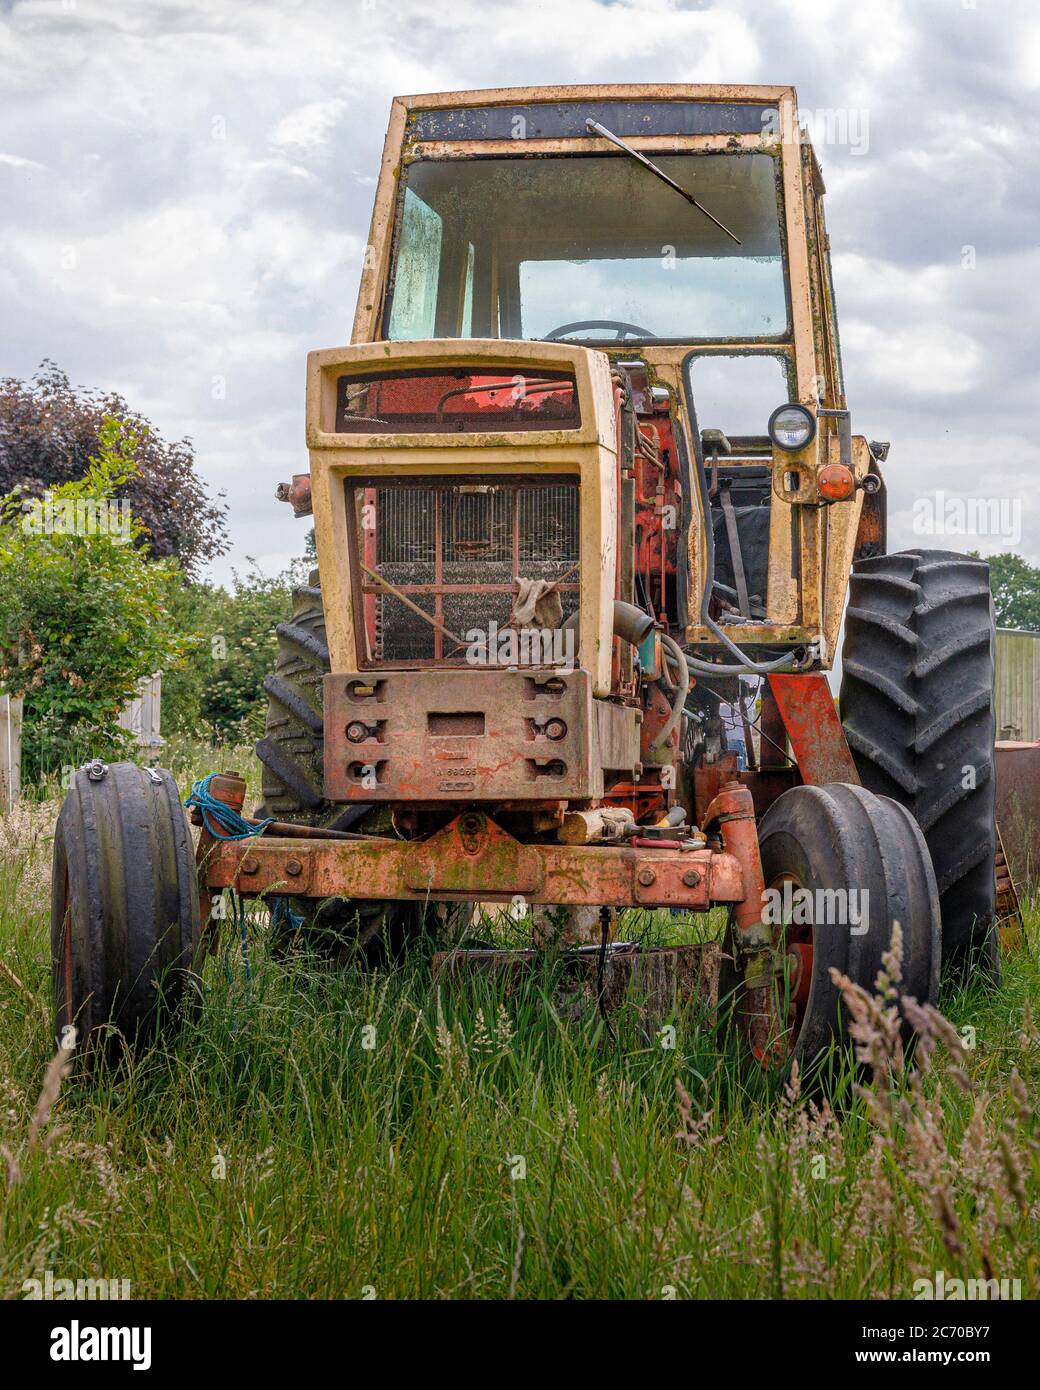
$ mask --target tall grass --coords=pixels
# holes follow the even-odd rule
[[[925,1043],[907,1060],[897,1040],[898,981],[874,998],[848,992],[866,1067],[842,1067],[832,1105],[744,1069],[735,1050],[695,1008],[677,1018],[674,1049],[622,1013],[610,1038],[593,1009],[576,1019],[558,1017],[549,978],[526,979],[507,997],[486,977],[439,989],[420,955],[389,971],[332,970],[302,949],[280,960],[268,951],[262,911],[254,914],[248,977],[233,934],[202,973],[202,1007],[172,1047],[154,1045],[89,1088],[53,1051],[44,1017],[49,989],[46,873],[51,802],[0,823],[0,1240],[0,1293],[17,1298],[26,1278],[130,1278],[134,1296],[427,1298],[910,1297],[916,1277],[1019,1278],[1024,1297],[1037,1294],[1038,1134],[1035,1110],[1040,1044],[1029,1014],[1040,998],[1040,921],[1030,911],[1026,945],[1006,963],[1006,982],[996,994],[965,987],[941,1000],[945,1015],[917,1018]]]

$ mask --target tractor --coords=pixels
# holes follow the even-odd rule
[[[514,903],[563,932],[564,948],[609,936],[619,909],[726,910],[725,948],[741,1029],[758,1060],[808,1063],[842,1034],[840,996],[831,968],[869,988],[900,924],[903,992],[934,1002],[942,967],[995,975],[994,628],[986,562],[947,551],[886,552],[885,445],[853,433],[844,387],[820,171],[791,87],[629,85],[491,90],[394,99],[350,343],[309,354],[305,384],[309,469],[278,489],[297,516],[313,516],[318,564],[279,631],[265,734],[257,746],[264,801],[246,817],[240,776],[214,773],[196,799],[196,847],[170,773],[125,763],[79,770],[56,833],[52,941],[58,1030],[172,1033],[187,1006],[197,953],[217,935],[227,891],[269,904],[274,944],[296,934],[351,943],[359,960],[391,961],[430,918]],[[826,679],[841,652],[840,703]]]

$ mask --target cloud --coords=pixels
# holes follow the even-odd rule
[[[0,165],[16,169],[44,169],[46,166],[37,161],[6,153],[0,152]]]
[[[234,552],[218,576],[253,553],[272,567],[300,552],[307,527],[272,500],[276,482],[304,469],[303,375],[306,350],[348,340],[390,99],[397,93],[545,83],[669,81],[792,82],[807,113],[856,112],[870,134],[858,153],[839,122],[812,121],[828,188],[827,208],[849,396],[856,432],[894,440],[888,476],[895,544],[911,544],[914,499],[940,490],[971,497],[981,488],[1024,499],[1022,552],[1040,561],[1032,487],[1040,465],[1035,438],[1036,361],[1040,355],[1040,179],[1036,178],[1040,120],[1028,96],[1040,82],[1040,29],[1028,0],[965,9],[955,0],[782,0],[766,7],[757,0],[532,0],[521,7],[465,0],[438,9],[424,0],[177,0],[77,0],[74,8],[27,0],[0,8],[5,114],[0,310],[5,326],[0,372],[26,376],[48,355],[83,384],[119,389],[169,436],[191,435],[204,478],[228,492]]]
[[[270,143],[277,148],[295,148],[307,150],[326,143],[346,107],[346,101],[337,98],[322,102],[312,102],[289,113],[278,122],[270,136]]]
[[[895,394],[909,394],[915,397],[945,397],[972,390],[978,383],[982,359],[981,348],[968,335],[939,325],[894,329],[857,320],[846,320],[843,327],[843,344],[860,363],[871,384]]]

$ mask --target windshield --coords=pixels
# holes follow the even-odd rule
[[[419,160],[405,169],[386,335],[393,340],[445,337],[702,340],[780,338],[789,332],[776,161],[767,154],[653,154],[654,163],[689,191],[741,239],[739,246],[681,197],[635,161],[619,156]]]

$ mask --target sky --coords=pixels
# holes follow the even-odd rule
[[[168,438],[191,437],[206,485],[227,494],[232,552],[210,571],[222,583],[251,559],[272,575],[302,551],[307,526],[273,498],[277,483],[307,469],[303,412],[306,351],[348,342],[386,122],[393,94],[515,85],[648,81],[794,84],[823,167],[847,390],[855,433],[893,442],[887,469],[891,546],[1014,551],[1040,564],[1037,362],[1040,358],[1040,10],[1032,0],[571,0],[422,4],[409,0],[0,0],[0,375],[26,377],[50,357],[79,385],[118,390]]]

